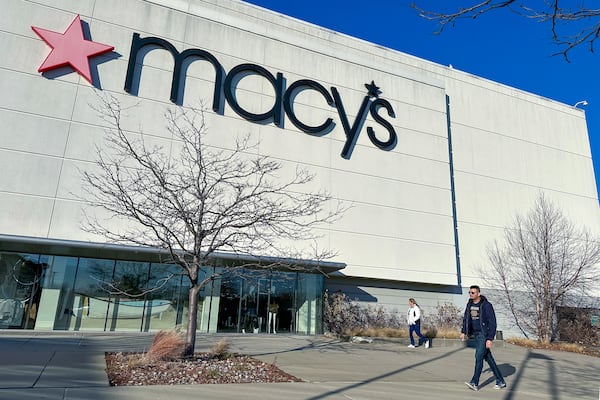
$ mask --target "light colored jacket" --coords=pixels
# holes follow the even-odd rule
[[[409,325],[415,325],[419,320],[421,317],[421,312],[419,307],[415,304],[410,308],[409,309],[407,313],[407,321]]]

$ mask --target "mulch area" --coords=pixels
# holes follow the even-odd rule
[[[249,383],[300,382],[301,380],[283,371],[273,364],[266,363],[248,356],[232,354],[222,358],[216,357],[210,353],[196,353],[193,357],[189,358],[171,361],[141,362],[142,353],[129,353],[117,352],[105,354],[107,368],[106,369],[110,385],[115,386],[200,384]]]

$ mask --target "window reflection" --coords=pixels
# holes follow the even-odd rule
[[[47,264],[39,261],[39,256],[35,255],[8,253],[0,253],[0,328],[21,328],[30,329],[34,327],[40,302],[41,290],[41,281]]]
[[[0,329],[10,328],[51,330],[148,331],[187,326],[189,305],[189,280],[178,265],[101,259],[0,252]],[[222,278],[212,280],[199,293],[197,325],[200,332],[291,333],[316,334],[320,329],[323,276],[295,272],[260,270],[236,269],[235,275],[224,274]],[[205,279],[209,273],[223,272],[221,267],[205,267],[201,269],[199,280]]]
[[[320,275],[281,271],[261,270],[246,270],[233,276],[223,277],[220,282],[219,309],[218,332],[260,333],[315,333],[320,327],[320,323],[312,319],[321,317],[321,296],[324,278]]]
[[[117,261],[112,279],[110,285],[103,281],[102,284],[110,293],[106,326],[108,331],[141,330],[143,326],[143,320],[144,316],[147,311],[147,303],[145,300],[147,293],[152,290],[148,280],[149,274],[150,264],[142,262]],[[168,307],[169,303],[161,305],[161,309]]]
[[[182,288],[182,279],[183,277],[181,268],[177,266],[164,264],[152,264],[150,269],[149,284],[156,289],[146,295],[147,307],[146,316],[142,330],[145,331],[152,330],[169,329],[182,324],[183,307],[187,305],[188,292]]]
[[[106,322],[109,314],[110,295],[105,287],[106,282],[112,282],[115,263],[113,260],[93,259],[81,258],[77,269],[71,313],[72,318],[70,328],[74,330],[106,330],[107,326]]]

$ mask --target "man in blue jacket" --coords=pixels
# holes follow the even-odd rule
[[[491,350],[495,336],[497,326],[495,313],[492,305],[485,297],[480,294],[480,288],[476,285],[471,285],[469,291],[469,300],[465,310],[461,332],[461,340],[465,340],[465,337],[473,336],[476,344],[474,374],[470,381],[465,383],[469,388],[475,391],[479,390],[479,381],[483,366],[484,359],[489,365],[496,378],[496,383],[493,389],[501,389],[506,387],[505,381],[493,357]]]

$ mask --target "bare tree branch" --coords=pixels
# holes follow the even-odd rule
[[[567,219],[557,207],[540,194],[533,208],[524,216],[518,215],[511,227],[505,230],[503,247],[496,242],[488,248],[488,257],[489,265],[483,269],[483,275],[490,287],[499,287],[518,328],[526,335],[531,334],[543,341],[549,341],[554,338],[556,327],[556,308],[600,278],[600,242],[585,229],[578,229]]]
[[[552,39],[562,50],[552,55],[561,55],[569,62],[568,55],[570,51],[584,43],[588,43],[590,52],[594,52],[594,45],[600,34],[600,8],[587,8],[584,2],[580,2],[575,5],[564,0],[545,0],[541,1],[511,0],[485,0],[461,7],[453,11],[435,11],[423,8],[415,3],[410,4],[422,18],[438,22],[439,27],[436,33],[440,33],[448,26],[454,27],[459,19],[475,19],[483,14],[501,9],[508,9],[521,16],[542,24],[549,24]]]
[[[110,127],[106,134],[107,145],[97,147],[96,167],[82,172],[87,202],[98,209],[102,209],[119,222],[100,220],[97,216],[88,214],[84,230],[103,236],[111,241],[161,249],[169,254],[168,261],[182,268],[190,281],[187,351],[192,353],[195,340],[198,293],[207,283],[224,275],[238,272],[248,267],[266,269],[282,268],[318,272],[320,263],[335,254],[327,249],[319,249],[314,245],[319,237],[319,229],[340,218],[348,207],[330,196],[326,191],[307,192],[304,188],[315,179],[313,173],[298,167],[291,171],[279,161],[257,154],[258,142],[252,143],[248,135],[239,139],[232,149],[209,146],[204,142],[208,131],[204,118],[204,109],[180,109],[166,113],[167,129],[172,138],[163,145],[150,145],[152,138],[145,134],[126,131],[123,126],[125,109],[113,97],[103,97],[98,111]],[[199,269],[211,264],[216,251],[235,255],[240,260],[200,277]],[[108,285],[107,289],[116,290],[119,285]],[[302,258],[309,258],[312,262],[301,262]]]
[[[156,281],[155,283],[151,284],[151,282],[147,288],[142,288],[136,287],[136,291],[132,291],[131,288],[123,289],[123,282],[119,281],[106,281],[98,278],[90,274],[90,278],[97,283],[99,288],[105,292],[109,293],[111,295],[123,295],[132,298],[140,298],[144,297],[148,294],[159,290],[166,286],[170,279],[174,277],[174,274],[168,274],[168,275]]]

